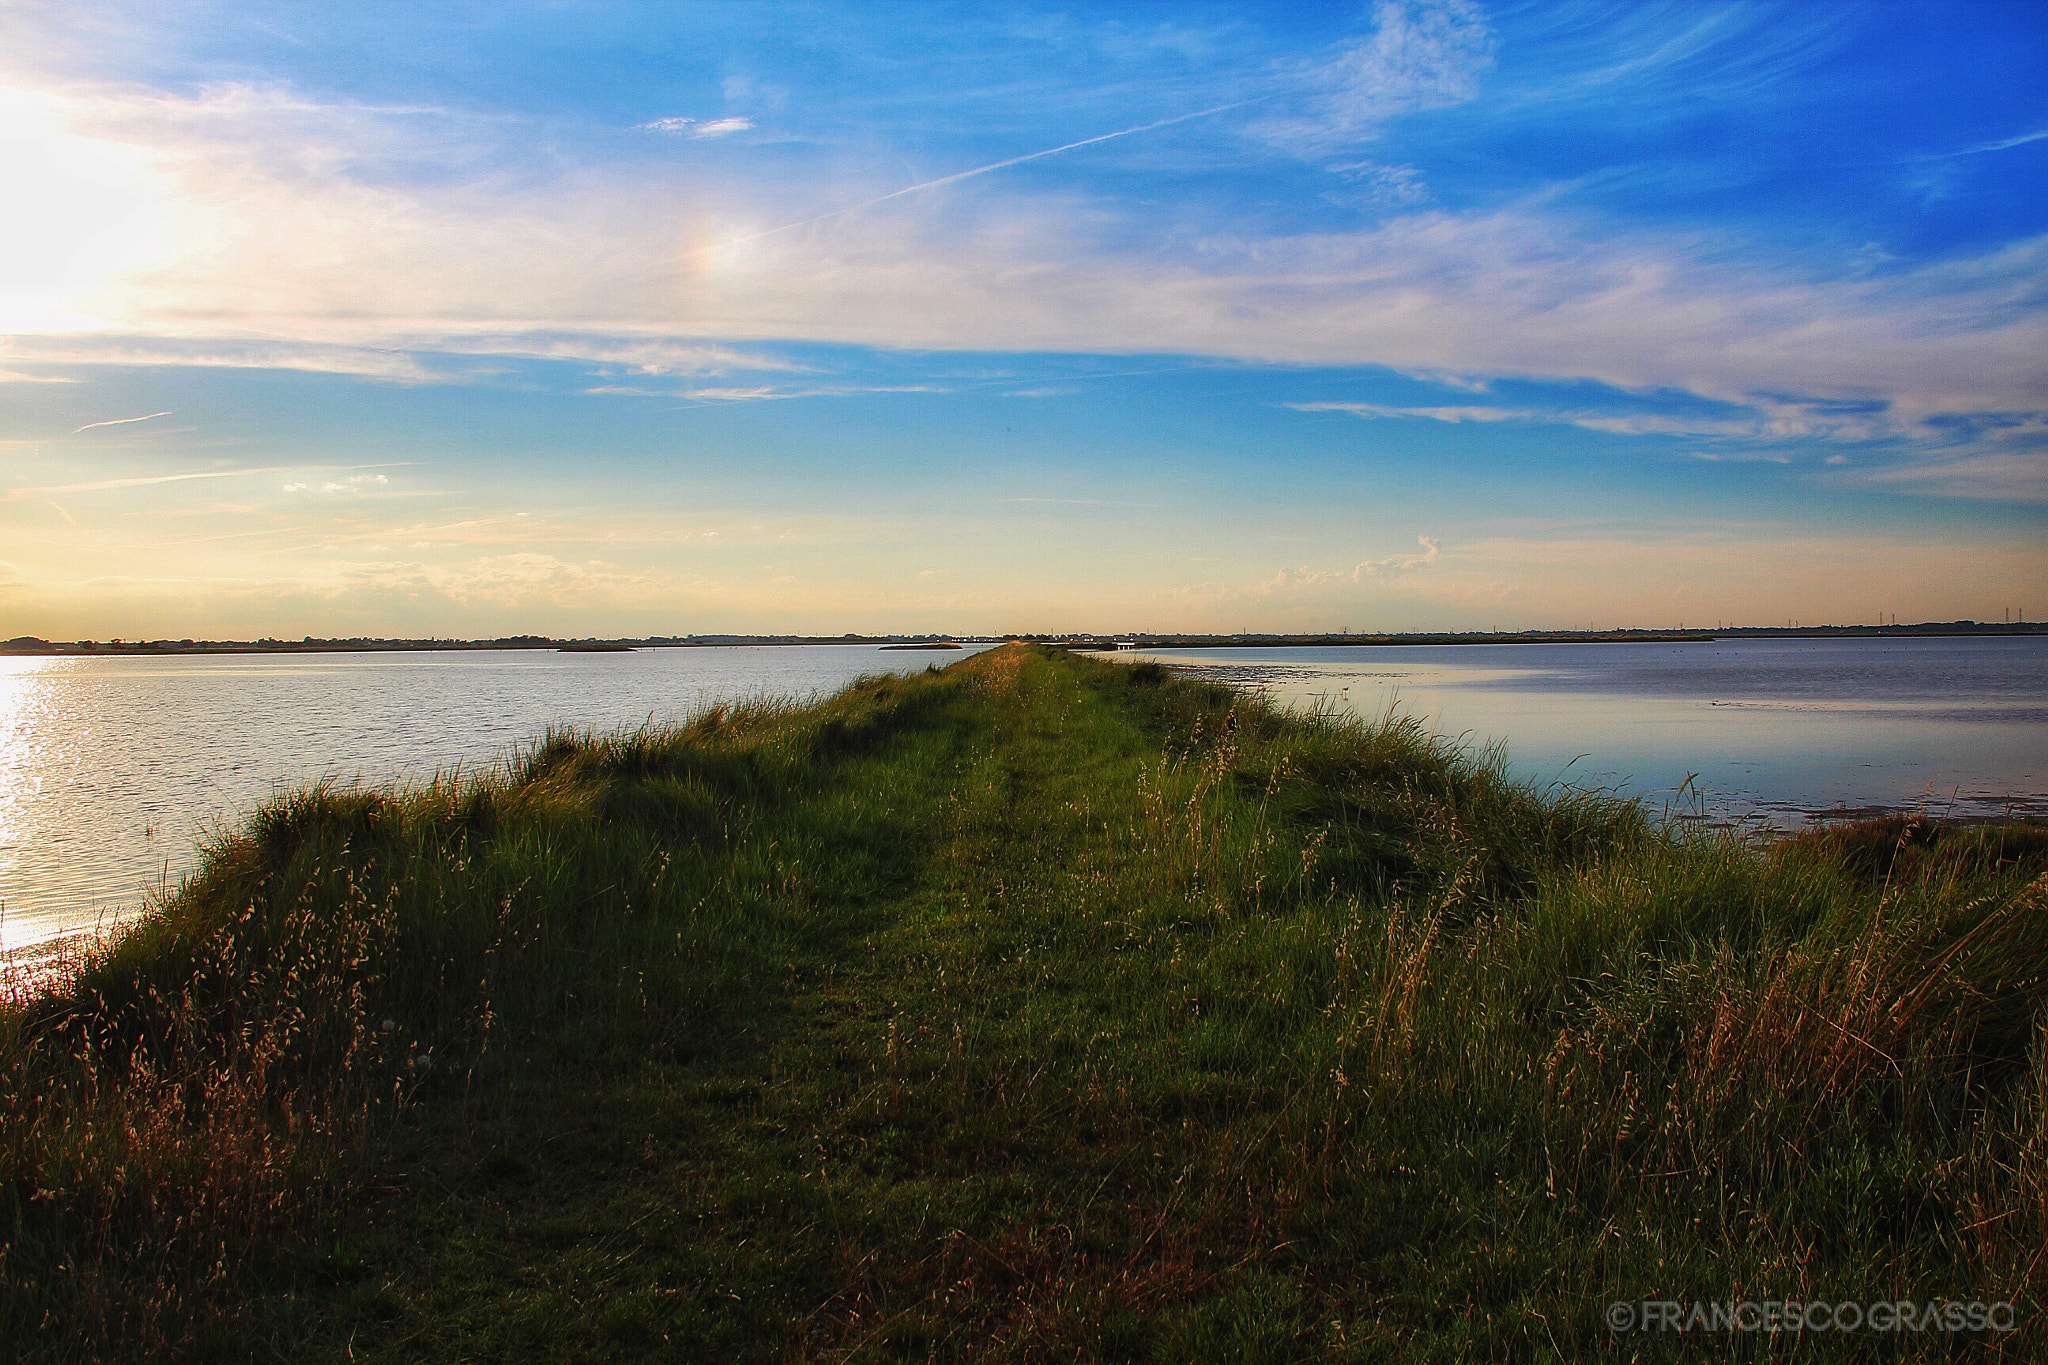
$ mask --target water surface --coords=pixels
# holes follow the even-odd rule
[[[498,764],[554,726],[603,730],[684,719],[715,702],[756,696],[817,697],[863,673],[915,671],[965,656],[848,645],[662,649],[623,654],[558,654],[549,651],[0,659],[0,944],[12,949],[128,914],[193,868],[199,842],[281,789],[321,779],[378,783]],[[1517,777],[1620,792],[1681,816],[1793,826],[1822,813],[1907,808],[1971,818],[2013,813],[2048,816],[2048,637],[1721,641],[1708,643],[1219,649],[1131,654],[1258,689],[1296,705],[1328,704],[1369,716],[1395,708],[1474,748],[1501,741]]]
[[[0,658],[0,948],[14,949],[128,914],[193,868],[198,844],[209,832],[231,825],[276,791],[323,779],[380,783],[498,764],[555,726],[602,730],[681,720],[716,702],[763,696],[808,699],[835,691],[860,674],[917,671],[976,651],[882,651],[871,645],[655,648],[628,653],[559,653],[541,650],[186,656]]]
[[[1514,775],[1541,784],[1560,782],[1642,798],[1654,809],[1699,818],[1792,828],[1820,815],[1909,808],[1959,818],[2048,814],[2048,636],[1635,643],[1229,648],[1122,654],[1121,659],[1154,658],[1189,672],[1249,686],[1296,705],[1326,704],[1371,717],[1395,708],[1476,749],[1500,741]]]

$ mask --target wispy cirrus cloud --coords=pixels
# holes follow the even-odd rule
[[[250,341],[232,338],[190,339],[134,334],[126,335],[18,335],[0,339],[0,359],[56,367],[167,367],[272,369],[357,376],[413,383],[449,378],[424,367],[408,352],[356,346],[340,346],[318,341]]]
[[[1387,122],[1402,115],[1467,101],[1478,95],[1481,79],[1493,62],[1495,38],[1482,10],[1469,0],[1383,0],[1373,8],[1372,31],[1297,69],[1296,113],[1277,114],[1256,125],[1256,131],[1281,146],[1302,155],[1326,155],[1381,136]]]
[[[2048,504],[2048,441],[2027,450],[1997,451],[1920,461],[1879,465],[1846,473],[1844,477],[1852,483],[1952,496]]]
[[[2009,137],[1990,141],[1945,152],[1927,154],[1910,160],[1942,160],[1954,157],[1972,156],[2003,151],[2048,138],[2048,129],[2041,129]]]
[[[672,116],[653,120],[636,126],[640,129],[698,139],[714,139],[749,130],[755,126],[752,119],[742,116],[734,116],[705,120],[681,116]]]
[[[868,395],[952,392],[947,386],[923,384],[889,385],[859,384],[838,384],[797,387],[773,385],[715,385],[680,388],[624,384],[591,386],[582,390],[586,395],[678,399],[707,404],[727,404],[828,397],[835,398]]]
[[[89,292],[93,332],[11,348],[10,357],[135,364],[262,365],[425,382],[463,378],[461,368],[421,363],[427,353],[556,358],[674,373],[775,367],[733,344],[763,337],[901,347],[1181,352],[1316,365],[1382,365],[1406,371],[1594,379],[1628,388],[1666,387],[1739,401],[1772,387],[1833,399],[1884,397],[1907,422],[1921,412],[2028,409],[2041,402],[2042,308],[2027,301],[2048,249],[2039,238],[1884,273],[1815,270],[1745,259],[1689,235],[1590,225],[1544,195],[1493,208],[1405,212],[1358,230],[1133,233],[1115,204],[1015,185],[992,171],[1196,117],[1175,115],[891,188],[820,216],[777,212],[808,186],[692,181],[682,168],[625,164],[505,176],[462,175],[463,165],[513,155],[507,129],[430,105],[308,101],[281,85],[208,86],[193,96],[73,83],[34,95],[42,112],[131,169],[170,219],[204,225]],[[1473,98],[1493,58],[1495,35],[1472,4],[1380,5],[1368,32],[1284,73],[1300,118],[1354,136],[1404,114]],[[1645,28],[1630,79],[1649,69],[1685,72],[1744,33],[1719,16],[1674,38]],[[1407,167],[1354,160],[1342,164],[1401,199]],[[1214,131],[1226,139],[1267,126],[1223,120]]]
[[[1886,397],[1900,413],[2032,408],[2045,397],[2037,363],[2048,332],[2026,292],[2048,255],[2048,238],[1876,276],[1818,277],[1704,256],[1687,241],[1586,230],[1552,204],[1406,213],[1357,231],[1198,237],[1181,245],[1112,244],[1078,228],[1071,203],[978,179],[973,200],[887,193],[868,207],[772,237],[730,229],[731,212],[712,205],[677,216],[677,186],[657,178],[500,184],[374,183],[375,150],[345,141],[280,173],[285,149],[250,158],[243,144],[277,136],[257,118],[220,143],[216,108],[195,140],[139,116],[117,130],[162,160],[181,197],[203,205],[234,250],[201,249],[128,273],[91,334],[14,342],[12,361],[275,366],[425,382],[462,376],[419,360],[428,351],[573,359],[669,372],[776,366],[733,345],[757,337],[941,349],[1187,352],[1267,361],[1596,380],[1628,388],[1663,387],[1735,399],[1773,387],[1833,398]]]
[[[616,368],[646,376],[713,375],[736,371],[811,372],[810,366],[758,351],[680,338],[653,336],[485,332],[454,335],[445,334],[398,338],[413,350],[447,355],[490,356],[569,362]]]
[[[1406,213],[1357,231],[1198,238],[1183,246],[1114,245],[1077,230],[1071,203],[1010,189],[942,203],[912,195],[767,239],[723,231],[719,210],[696,210],[680,223],[669,186],[589,178],[534,185],[373,185],[363,177],[364,148],[339,145],[288,176],[268,171],[283,155],[243,156],[241,143],[274,135],[255,117],[225,146],[209,139],[236,106],[212,107],[196,142],[139,117],[119,130],[170,166],[183,194],[219,216],[234,250],[201,250],[129,274],[93,333],[15,338],[0,355],[17,364],[251,366],[339,373],[417,383],[466,378],[463,368],[421,359],[433,355],[559,359],[653,375],[791,368],[736,343],[763,337],[915,348],[1108,352],[1158,350],[1310,365],[1371,365],[1448,375],[1591,379],[1630,390],[1666,389],[1748,404],[1758,392],[1792,390],[1825,401],[1879,401],[1902,430],[1933,414],[2048,409],[2038,356],[2048,349],[2048,318],[2030,294],[2048,257],[2048,237],[1877,275],[1815,276],[1703,255],[1684,240],[1586,230],[1552,204]],[[1595,413],[1566,419],[1612,431],[1650,420]],[[1692,426],[1695,435],[1736,436],[1740,430]]]
[[[1369,420],[1419,419],[1451,424],[1492,423],[1567,425],[1618,436],[1664,436],[1767,444],[1794,441],[1874,441],[1909,434],[1881,402],[1804,401],[1757,397],[1743,410],[1725,415],[1653,411],[1603,412],[1580,409],[1512,407],[1478,404],[1417,405],[1409,406],[1337,401],[1294,402],[1285,406],[1304,412],[1338,412]],[[1919,434],[1933,439],[1941,434],[1931,428]]]
[[[1244,103],[1242,74],[1225,100],[1181,113],[921,177],[903,152],[758,178],[686,165],[651,139],[610,136],[640,149],[599,158],[528,158],[532,131],[434,104],[309,100],[285,83],[196,86],[192,95],[73,80],[32,94],[38,110],[134,184],[149,243],[56,310],[72,323],[6,349],[16,364],[234,366],[307,370],[415,383],[469,381],[500,357],[586,364],[602,381],[586,390],[736,403],[855,390],[835,386],[692,381],[803,368],[751,350],[762,338],[924,350],[1184,353],[1292,365],[1383,367],[1482,387],[1493,379],[1580,380],[1728,405],[1727,412],[1548,410],[1476,403],[1351,410],[1448,422],[1558,422],[1608,434],[1725,442],[1912,440],[1931,446],[2004,439],[1958,418],[2048,411],[2048,314],[2040,298],[2048,236],[1961,247],[1917,263],[1754,248],[1731,232],[1653,222],[1622,224],[1575,210],[1565,187],[1424,211],[1422,163],[1400,146],[1359,154],[1409,117],[1491,99],[1501,36],[1474,4],[1382,3],[1360,35],[1263,68],[1258,108]],[[1388,212],[1372,223],[1176,217],[1170,195],[1138,207],[1095,179],[1049,183],[998,173],[1092,147],[1135,149],[1169,127],[1206,136],[1198,162],[1272,154],[1272,142],[1328,163]],[[1784,41],[1751,43],[1758,26],[1720,9],[1672,24],[1669,11],[1628,20],[1618,59],[1574,67],[1577,94],[1602,99],[1714,77],[1714,98],[1745,98],[1806,57],[1822,24],[1787,24]],[[744,118],[656,119],[644,128],[691,138]]]
[[[390,331],[375,345],[338,345],[326,342],[226,337],[200,338],[120,335],[74,336],[21,335],[0,339],[0,359],[57,367],[174,367],[296,370],[412,383],[463,382],[478,373],[469,361],[496,359],[557,361],[648,376],[705,376],[740,371],[809,372],[811,367],[762,352],[678,338],[534,333]],[[72,376],[22,376],[44,382],[72,382]],[[358,323],[340,328],[360,334],[368,329]]]
[[[706,387],[683,390],[673,396],[709,402],[735,403],[820,397],[845,397],[876,394],[935,393],[949,391],[941,386],[919,385],[833,385],[793,388],[770,386],[736,387]]]

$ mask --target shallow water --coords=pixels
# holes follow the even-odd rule
[[[1504,742],[1511,772],[1537,784],[1560,783],[1632,796],[1675,816],[1789,828],[1821,815],[1910,808],[1960,818],[2048,814],[2048,636],[1634,643],[1211,649],[1119,654],[1121,660],[1153,658],[1195,674],[1249,686],[1296,706],[1325,705],[1373,717],[1395,708],[1474,748]]]
[[[975,651],[882,651],[871,645],[684,648],[583,654],[535,650],[279,655],[0,658],[0,948],[13,949],[118,920],[192,869],[199,842],[210,832],[233,824],[276,791],[322,779],[379,783],[499,764],[554,726],[602,730],[683,719],[716,702],[763,696],[807,699],[833,692],[860,674],[915,672]]]

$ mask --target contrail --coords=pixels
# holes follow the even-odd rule
[[[1951,151],[1926,154],[1904,158],[1909,162],[1943,161],[1956,157],[1975,155],[2005,150],[2048,138],[2048,128]]]
[[[2036,141],[2048,138],[2048,128],[1968,148],[1959,154],[1967,155],[2005,150]]]
[[[85,424],[75,430],[73,434],[77,434],[86,430],[101,427],[139,422],[173,414],[173,411],[164,411],[141,416],[121,419],[113,419]]]
[[[1022,155],[906,187],[859,203],[734,239],[735,244],[749,242],[861,210],[896,198],[1075,149],[1211,115],[1257,102],[1253,100],[1242,100],[1160,120]]]
[[[199,472],[157,476],[118,478],[38,488],[19,488],[0,490],[0,501],[13,501],[29,498],[45,498],[49,496],[115,490],[196,480],[225,478],[278,473],[297,472],[306,467],[298,466],[272,467]]]
[[[278,466],[195,472],[166,475],[118,478],[47,487],[0,489],[0,503],[33,498],[45,499],[51,496],[117,490],[190,481],[328,470],[344,470],[404,467],[417,463],[408,461],[353,465]]]

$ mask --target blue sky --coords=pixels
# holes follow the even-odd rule
[[[995,6],[158,3],[0,4],[0,179],[23,206],[0,226],[0,636],[615,633],[743,630],[1399,629],[1998,617],[2048,609],[2048,11],[2032,4],[1495,4]]]

